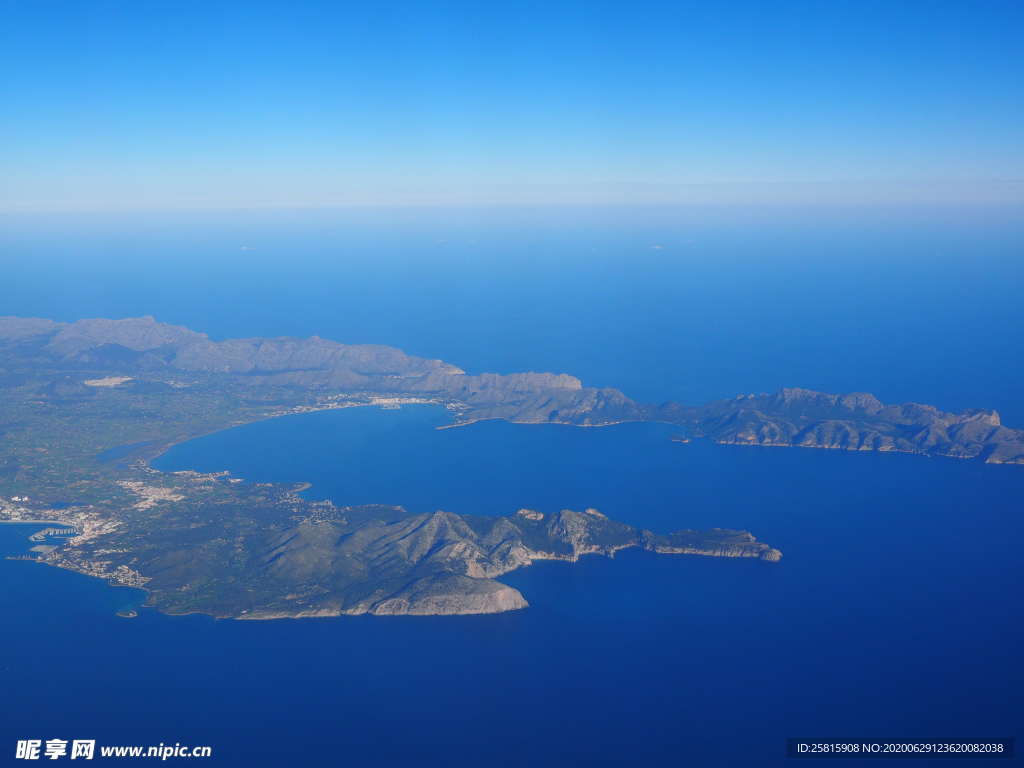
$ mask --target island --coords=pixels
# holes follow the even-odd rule
[[[387,346],[341,344],[316,337],[213,340],[203,333],[145,318],[58,321],[0,317],[0,521],[33,521],[70,534],[34,552],[32,560],[146,590],[148,605],[171,614],[197,613],[241,619],[372,614],[436,615],[490,613],[526,608],[526,598],[497,578],[539,560],[576,561],[580,556],[637,548],[651,552],[778,561],[782,553],[745,531],[716,529],[659,534],[611,520],[595,509],[546,513],[524,508],[499,517],[438,512],[416,515],[393,505],[343,506],[344,500],[312,501],[300,495],[305,486],[244,482],[225,473],[159,472],[148,463],[178,442],[254,421],[326,409],[428,403],[446,407],[454,427],[486,419],[596,427],[628,421],[666,421],[686,432],[676,440],[704,437],[723,443],[905,452],[1007,463],[1024,463],[1024,433],[1002,426],[995,411],[949,414],[924,405],[886,406],[867,394],[834,395],[790,388],[774,395],[747,395],[702,406],[640,404],[616,389],[587,387],[572,375],[547,373],[469,374],[446,362],[412,356]]]

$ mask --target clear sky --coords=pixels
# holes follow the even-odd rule
[[[706,201],[1024,201],[1024,4],[1019,0],[855,0],[540,2],[288,2],[0,0],[0,211],[448,203],[586,203]]]

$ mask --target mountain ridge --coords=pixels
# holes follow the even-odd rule
[[[461,403],[457,424],[495,418],[527,423],[550,422],[592,426],[628,421],[663,421],[684,427],[693,435],[726,444],[889,451],[981,460],[991,463],[1024,463],[1024,431],[1005,427],[995,410],[969,409],[957,414],[914,402],[888,406],[870,393],[829,394],[801,388],[784,388],[773,394],[743,395],[694,407],[671,402],[657,406],[636,402],[617,389],[588,387],[579,378],[563,373],[470,374],[445,361],[411,356],[395,348],[378,345],[349,345],[314,337],[303,339],[289,337],[211,340],[206,334],[145,318],[89,319],[66,324],[39,318],[0,317],[0,343],[58,367],[89,366],[128,372],[224,375],[242,387],[298,387],[314,392],[333,390],[440,397]]]

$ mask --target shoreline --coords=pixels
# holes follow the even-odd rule
[[[967,461],[972,461],[991,466],[1007,466],[1024,465],[1024,460],[1016,461],[993,461],[975,456],[969,456],[945,453],[935,453],[922,450],[913,450],[894,447],[890,448],[848,448],[839,446],[790,443],[765,443],[731,440],[721,440],[705,436],[695,436],[695,439],[707,440],[717,445],[756,448],[797,448],[801,449],[833,451],[851,454],[888,454],[921,457],[931,459],[949,459]],[[691,441],[674,439],[671,441],[683,444]]]
[[[51,525],[55,523],[60,523],[69,528],[74,528],[75,526],[69,523],[63,523],[58,519],[49,519],[37,520],[33,519],[27,520],[0,520],[0,524],[22,524],[31,525],[42,524]]]
[[[385,407],[388,403],[369,401],[326,402],[263,413],[209,430],[165,440],[154,440],[152,444],[141,449],[137,457],[125,463],[140,464],[157,473],[171,475],[174,471],[154,468],[151,464],[177,445],[228,430],[273,419],[351,408],[374,406]],[[27,559],[106,581],[108,586],[136,588],[146,596],[140,605],[153,608],[164,615],[204,615],[214,619],[253,620],[266,620],[365,615],[386,615],[368,611],[360,611],[319,609],[248,614],[219,615],[201,610],[178,612],[166,612],[150,602],[154,594],[144,586],[119,583],[104,577],[38,558]],[[557,553],[531,552],[530,562],[505,572],[510,573],[540,561],[557,561],[573,563],[588,555],[600,555],[613,559],[617,551],[632,549],[659,555],[672,554],[733,559],[738,558],[772,562],[782,555],[770,547],[764,552],[736,553],[649,547],[638,541],[608,549],[599,548],[573,553]],[[454,401],[424,399],[402,404],[433,405],[445,407],[454,418],[451,423],[434,426],[436,430],[466,427],[485,421],[500,421],[520,425],[552,424],[566,427],[585,428],[598,428],[630,423],[650,423],[685,429],[684,425],[659,419],[630,418],[583,424],[564,421],[537,419],[518,419],[501,416],[484,416],[459,420],[456,408],[465,404]],[[686,437],[670,436],[669,441],[685,444],[698,437],[718,445],[755,447],[804,448],[861,453],[901,453],[909,455],[932,455],[922,451],[869,448],[846,448],[837,446],[719,440],[692,433]],[[75,526],[58,519],[0,520],[1,523],[35,526]],[[403,614],[429,616],[493,614],[521,608],[492,611],[417,613]],[[308,480],[291,484],[290,493],[298,495],[314,487]],[[947,458],[971,458],[962,456],[941,456]],[[778,553],[773,557],[764,557],[766,553]]]

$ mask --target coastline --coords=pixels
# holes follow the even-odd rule
[[[928,458],[949,459],[968,461],[979,461],[979,457],[957,454],[933,452],[892,447],[859,447],[848,448],[839,446],[790,443],[746,441],[719,439],[703,436],[695,436],[695,439],[709,440],[717,445],[757,448],[795,448],[813,450],[823,450],[840,452],[852,454],[895,454]],[[993,461],[987,458],[979,462],[991,466],[1005,466],[1024,465],[1024,460],[1015,460],[1007,461],[997,460]],[[683,445],[691,440],[681,440],[673,438],[672,441]]]
[[[377,611],[364,608],[336,609],[332,608],[304,609],[295,612],[281,611],[234,615],[211,613],[200,609],[181,612],[163,611],[152,600],[153,592],[144,585],[119,582],[112,577],[71,567],[66,564],[42,558],[29,558],[33,561],[104,580],[110,586],[125,586],[141,590],[146,596],[143,604],[167,615],[204,615],[216,619],[253,620],[371,615],[399,615],[426,616],[495,614],[526,608],[529,604],[483,609],[421,611]],[[217,428],[167,440],[154,440],[125,464],[134,463],[161,474],[176,474],[152,467],[152,462],[177,445],[234,428],[278,418],[332,410],[371,406],[385,407],[391,403],[367,401],[326,402],[315,405],[294,407],[258,415]],[[497,575],[513,572],[539,561],[577,562],[586,555],[600,555],[613,559],[618,551],[635,548],[655,554],[684,554],[717,557],[740,557],[773,561],[779,559],[762,557],[762,553],[734,554],[708,550],[660,550],[646,545],[641,537],[634,542],[606,547],[591,545],[571,553],[528,551],[529,560]],[[501,421],[521,425],[554,424],[567,427],[598,428],[628,423],[648,423],[673,424],[664,420],[624,419],[585,424],[537,419],[517,419],[498,416],[488,416],[438,425],[436,430],[467,426],[484,421]],[[417,399],[412,404],[440,405],[451,411],[464,404],[454,401]],[[70,524],[54,518],[29,521],[14,520],[5,522],[41,525]],[[291,485],[289,493],[297,495],[313,487],[311,482],[301,481]]]

